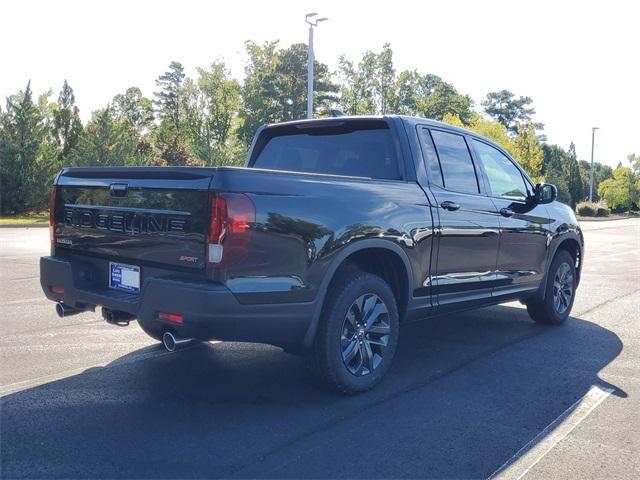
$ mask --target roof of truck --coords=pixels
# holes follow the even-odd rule
[[[359,115],[357,116],[346,115],[342,116],[328,117],[323,118],[305,119],[269,124],[263,128],[275,128],[284,126],[288,126],[308,124],[332,124],[336,125],[342,122],[350,122],[383,121],[392,118],[397,118],[412,125],[425,125],[435,127],[441,127],[456,131],[469,135],[481,137],[481,135],[466,129],[462,128],[439,121],[422,117],[403,115]]]

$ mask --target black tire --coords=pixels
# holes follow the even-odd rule
[[[139,320],[138,319],[138,323],[140,327],[144,332],[145,333],[152,338],[158,341],[161,341],[162,339],[163,332],[151,328],[145,325]]]
[[[389,285],[378,276],[357,270],[351,270],[340,275],[326,298],[312,353],[312,363],[318,376],[325,386],[335,391],[346,394],[356,394],[370,389],[379,382],[388,370],[395,354],[399,333],[399,323],[396,299]]]
[[[558,325],[564,323],[570,314],[575,297],[576,287],[576,275],[575,262],[570,253],[565,250],[561,250],[555,255],[548,273],[544,299],[537,297],[530,299],[527,303],[527,310],[531,318],[537,323],[551,325]],[[559,282],[559,277],[563,277],[565,281]]]

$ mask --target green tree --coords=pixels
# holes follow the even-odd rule
[[[376,54],[370,51],[366,51],[360,62],[356,64],[342,55],[339,59],[339,65],[338,69],[341,87],[339,104],[342,110],[348,115],[358,115],[373,114],[377,113],[376,102],[374,96],[374,79],[377,67],[377,58]]]
[[[143,96],[141,90],[136,87],[129,87],[124,94],[118,94],[112,98],[112,112],[116,119],[125,119],[130,125],[139,135],[143,135],[149,132],[153,126],[154,122],[153,102],[148,98]]]
[[[506,127],[513,134],[517,134],[517,125],[520,123],[529,123],[535,111],[531,106],[532,102],[532,98],[520,96],[516,98],[514,94],[507,90],[501,90],[488,93],[485,99],[481,104],[484,108],[485,113]]]
[[[569,193],[571,200],[570,205],[575,209],[576,204],[584,199],[585,195],[584,194],[583,184],[577,159],[575,148],[575,144],[571,142],[569,149],[566,155],[566,159],[563,168],[564,177],[565,177]]]
[[[470,124],[472,113],[472,101],[469,96],[459,94],[457,90],[450,84],[441,80],[435,86],[427,96],[418,97],[417,102],[418,114],[425,117],[437,120],[443,120],[445,115],[449,114],[457,116],[465,126]]]
[[[245,67],[245,79],[242,88],[242,102],[240,114],[244,121],[238,132],[240,138],[247,146],[251,141],[256,130],[262,125],[270,123],[304,118],[306,114],[306,70],[307,46],[303,44],[294,44],[287,48],[278,48],[278,41],[271,41],[261,45],[254,42],[246,42],[246,48],[249,59]],[[336,98],[337,87],[333,84],[326,64],[314,62],[314,107],[317,112],[326,113]]]
[[[113,107],[109,105],[105,108],[95,111],[82,133],[77,147],[74,151],[70,160],[73,165],[84,166],[134,166],[156,164],[150,145],[139,137],[126,118],[122,118],[117,116]]]
[[[613,172],[613,177],[602,181],[598,188],[598,193],[612,210],[620,210],[626,208],[631,209],[632,204],[637,204],[639,195],[638,182],[638,177],[631,168],[620,165]]]
[[[240,86],[236,80],[232,79],[224,63],[214,62],[208,71],[198,67],[198,80],[187,79],[184,86],[183,106],[185,130],[188,138],[188,143],[194,153],[208,165],[226,164],[234,161],[236,144],[232,136],[240,103]]]
[[[13,214],[41,208],[46,204],[47,176],[40,154],[42,146],[48,134],[44,116],[39,104],[46,103],[46,97],[39,103],[33,102],[33,94],[30,81],[25,88],[15,95],[8,97],[6,101],[6,110],[0,117],[0,211],[4,214]]]
[[[543,153],[535,129],[535,125],[530,122],[525,124],[519,124],[517,128],[517,133],[514,139],[515,149],[515,158],[534,181],[539,181],[541,177],[543,166]]]
[[[594,201],[598,201],[600,198],[598,194],[598,188],[601,182],[612,177],[613,173],[612,167],[602,164],[598,162],[594,162],[594,178],[593,197]],[[584,196],[588,197],[590,178],[590,162],[583,160],[578,161],[579,166],[581,179],[582,179]]]
[[[565,164],[566,164],[568,155],[562,148],[557,145],[543,145],[543,165],[542,172],[545,182],[554,184],[558,190],[558,199],[567,204],[572,204],[572,198],[569,185],[567,181]]]
[[[389,113],[389,106],[393,103],[393,99],[395,95],[395,69],[393,63],[393,53],[389,43],[385,43],[381,51],[376,58],[376,74],[373,81],[374,93],[374,97],[379,113],[383,115]]]
[[[421,74],[415,70],[402,71],[396,76],[393,61],[393,51],[387,42],[379,53],[367,49],[358,63],[348,59],[344,55],[340,57],[338,71],[341,82],[340,99],[339,103],[344,112],[350,115],[375,114],[385,114],[392,113],[410,115],[419,115],[441,121],[447,113],[459,117],[465,125],[470,123],[472,111],[472,102],[469,96],[459,94],[455,87],[433,74]]]
[[[159,91],[153,93],[156,98],[154,102],[156,106],[161,121],[169,121],[171,126],[178,132],[180,129],[180,99],[182,84],[185,78],[184,69],[181,63],[172,60],[168,70],[157,78],[155,82],[157,87],[159,87]]]
[[[195,156],[188,146],[187,141],[182,131],[184,119],[184,112],[182,112],[184,90],[183,85],[186,77],[182,63],[174,61],[169,64],[169,70],[158,77],[155,84],[161,89],[154,93],[157,111],[160,122],[153,132],[153,143],[158,152],[159,158],[158,162],[174,166],[193,165],[204,165],[203,161]]]
[[[54,104],[53,115],[52,135],[59,150],[58,156],[60,161],[66,158],[78,142],[83,127],[80,118],[78,108],[75,103],[75,97],[72,89],[65,79],[59,95],[57,104]]]

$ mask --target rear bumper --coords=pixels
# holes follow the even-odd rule
[[[279,304],[241,304],[230,290],[221,284],[210,282],[197,282],[171,277],[152,277],[144,279],[140,294],[136,295],[107,288],[95,263],[60,257],[41,257],[40,264],[41,285],[46,297],[53,301],[62,302],[74,307],[99,306],[132,314],[147,327],[159,331],[170,330],[184,337],[206,340],[216,340],[259,342],[285,346],[301,344],[309,326],[315,309],[315,302]],[[185,319],[181,325],[158,319],[159,311],[180,314]],[[65,293],[54,293],[52,287],[63,288]]]

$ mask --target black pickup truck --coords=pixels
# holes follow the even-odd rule
[[[557,191],[552,184],[535,184],[501,147],[472,132],[422,118],[386,117],[342,117],[275,124],[261,128],[254,139],[245,168],[68,168],[59,173],[51,197],[51,255],[41,258],[41,286],[62,316],[101,307],[106,320],[124,325],[135,318],[143,330],[171,350],[184,339],[262,342],[309,355],[320,376],[332,388],[351,394],[374,386],[392,364],[401,322],[514,300],[523,301],[535,322],[561,324],[571,311],[583,261],[583,236],[571,208],[555,201]]]

